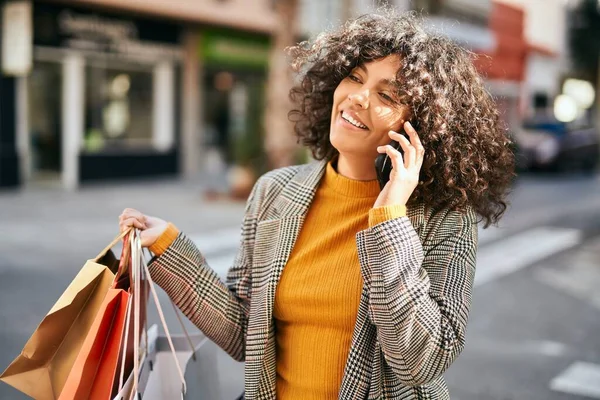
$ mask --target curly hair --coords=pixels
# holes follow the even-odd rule
[[[294,70],[299,73],[299,84],[292,88],[290,96],[296,107],[289,115],[295,126],[295,131],[299,141],[310,149],[315,160],[332,159],[338,152],[330,143],[329,136],[334,91],[340,82],[358,65],[391,55],[400,55],[401,65],[397,77],[399,102],[408,106],[412,113],[410,121],[417,131],[426,151],[418,185],[408,204],[422,203],[434,209],[449,208],[461,211],[470,205],[484,222],[485,227],[497,223],[507,208],[506,196],[514,174],[514,157],[511,140],[500,123],[496,104],[484,87],[483,81],[473,64],[473,54],[462,48],[443,36],[425,31],[420,18],[414,13],[397,14],[390,8],[349,21],[338,30],[323,33],[311,42],[304,42],[288,49]]]

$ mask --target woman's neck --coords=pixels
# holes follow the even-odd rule
[[[376,179],[376,173],[374,165],[374,159],[372,160],[363,156],[358,157],[356,156],[339,154],[337,162],[337,167],[336,169],[339,174],[347,178],[355,180],[364,181],[372,180]]]

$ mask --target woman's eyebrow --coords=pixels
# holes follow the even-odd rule
[[[379,81],[379,84],[382,86],[386,86],[390,89],[396,90],[400,88],[400,82],[396,79],[388,79],[384,78]]]
[[[390,86],[395,88],[399,86],[399,82],[396,78],[388,79],[384,78],[379,81],[379,85]],[[359,64],[358,63],[357,68],[362,70],[366,74],[368,75],[368,70],[364,64]]]

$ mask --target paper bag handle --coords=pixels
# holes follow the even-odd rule
[[[96,262],[101,258],[106,255],[107,252],[113,247],[129,233],[132,231],[133,227],[129,227],[128,229],[122,232],[107,246],[102,250],[94,260]]]
[[[133,370],[134,378],[133,389],[131,393],[132,398],[138,396],[139,384],[139,340],[140,328],[139,323],[141,292],[140,284],[143,273],[146,278],[151,292],[166,336],[174,359],[176,368],[182,384],[182,399],[187,390],[184,374],[178,359],[160,302],[141,247],[140,239],[138,230],[134,230],[129,242],[131,250],[131,254],[132,266],[131,264],[133,295],[134,337],[134,366]],[[121,375],[120,382],[120,387],[123,377]],[[194,349],[192,345],[192,354]]]

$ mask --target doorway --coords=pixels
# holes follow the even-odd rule
[[[28,87],[29,133],[31,153],[31,179],[35,182],[55,182],[60,181],[62,148],[62,134],[61,114],[62,102],[62,64],[57,62],[36,61],[28,80]]]
[[[208,152],[216,152],[219,159],[218,163],[228,167],[234,164],[252,165],[260,170],[264,162],[263,141],[264,86],[265,82],[264,74],[251,71],[242,71],[218,69],[208,69],[204,79],[205,95],[204,109],[206,136],[206,148]]]

